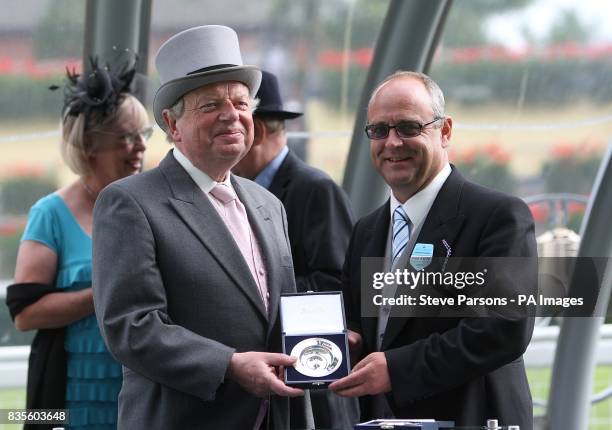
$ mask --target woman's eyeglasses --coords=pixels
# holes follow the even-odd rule
[[[369,139],[378,140],[387,138],[391,129],[395,129],[399,138],[410,138],[418,136],[421,134],[424,128],[444,118],[442,117],[437,117],[428,123],[422,124],[416,121],[402,121],[394,125],[390,125],[385,123],[369,124],[365,126],[365,132]]]
[[[154,130],[154,126],[148,126],[140,130],[133,132],[128,132],[120,133],[96,130],[97,133],[103,134],[112,135],[117,137],[124,142],[129,145],[135,144],[140,137],[145,141],[147,141],[152,137]]]

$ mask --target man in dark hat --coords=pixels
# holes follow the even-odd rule
[[[253,180],[269,190],[281,200],[286,211],[297,288],[298,292],[315,291],[341,290],[340,276],[353,222],[353,216],[348,199],[343,190],[325,173],[304,163],[288,149],[285,121],[299,117],[302,113],[284,110],[276,75],[262,70],[262,82],[256,97],[259,103],[254,113],[254,142],[249,152],[233,169],[234,173]],[[312,402],[315,424],[322,428],[349,428],[358,418],[356,403],[342,399],[330,392],[312,392]],[[295,418],[299,415],[292,406],[292,426],[303,427]]]

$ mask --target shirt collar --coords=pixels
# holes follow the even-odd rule
[[[218,183],[205,173],[193,165],[189,159],[175,146],[173,150],[173,155],[177,161],[186,171],[200,189],[207,195]],[[230,179],[231,172],[223,182],[226,185],[231,189],[233,189]]]
[[[421,227],[436,197],[452,170],[448,162],[443,168],[426,187],[411,197],[403,204],[399,202],[391,192],[390,202],[391,216],[393,220],[393,213],[398,206],[402,205],[412,224],[414,230]]]
[[[281,165],[285,159],[289,151],[287,146],[284,146],[282,149],[255,178],[254,181],[258,184],[265,188],[269,188],[273,180]]]

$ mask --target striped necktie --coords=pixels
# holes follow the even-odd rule
[[[408,243],[410,234],[410,221],[402,205],[400,205],[393,211],[393,227],[392,250],[392,262],[391,267],[394,267],[397,260],[402,254]]]

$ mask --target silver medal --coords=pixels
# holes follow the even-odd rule
[[[322,377],[330,375],[338,369],[342,362],[342,352],[336,344],[324,338],[309,338],[301,341],[295,345],[290,354],[292,356],[297,357],[297,361],[294,366],[297,371],[304,375],[312,377]]]

